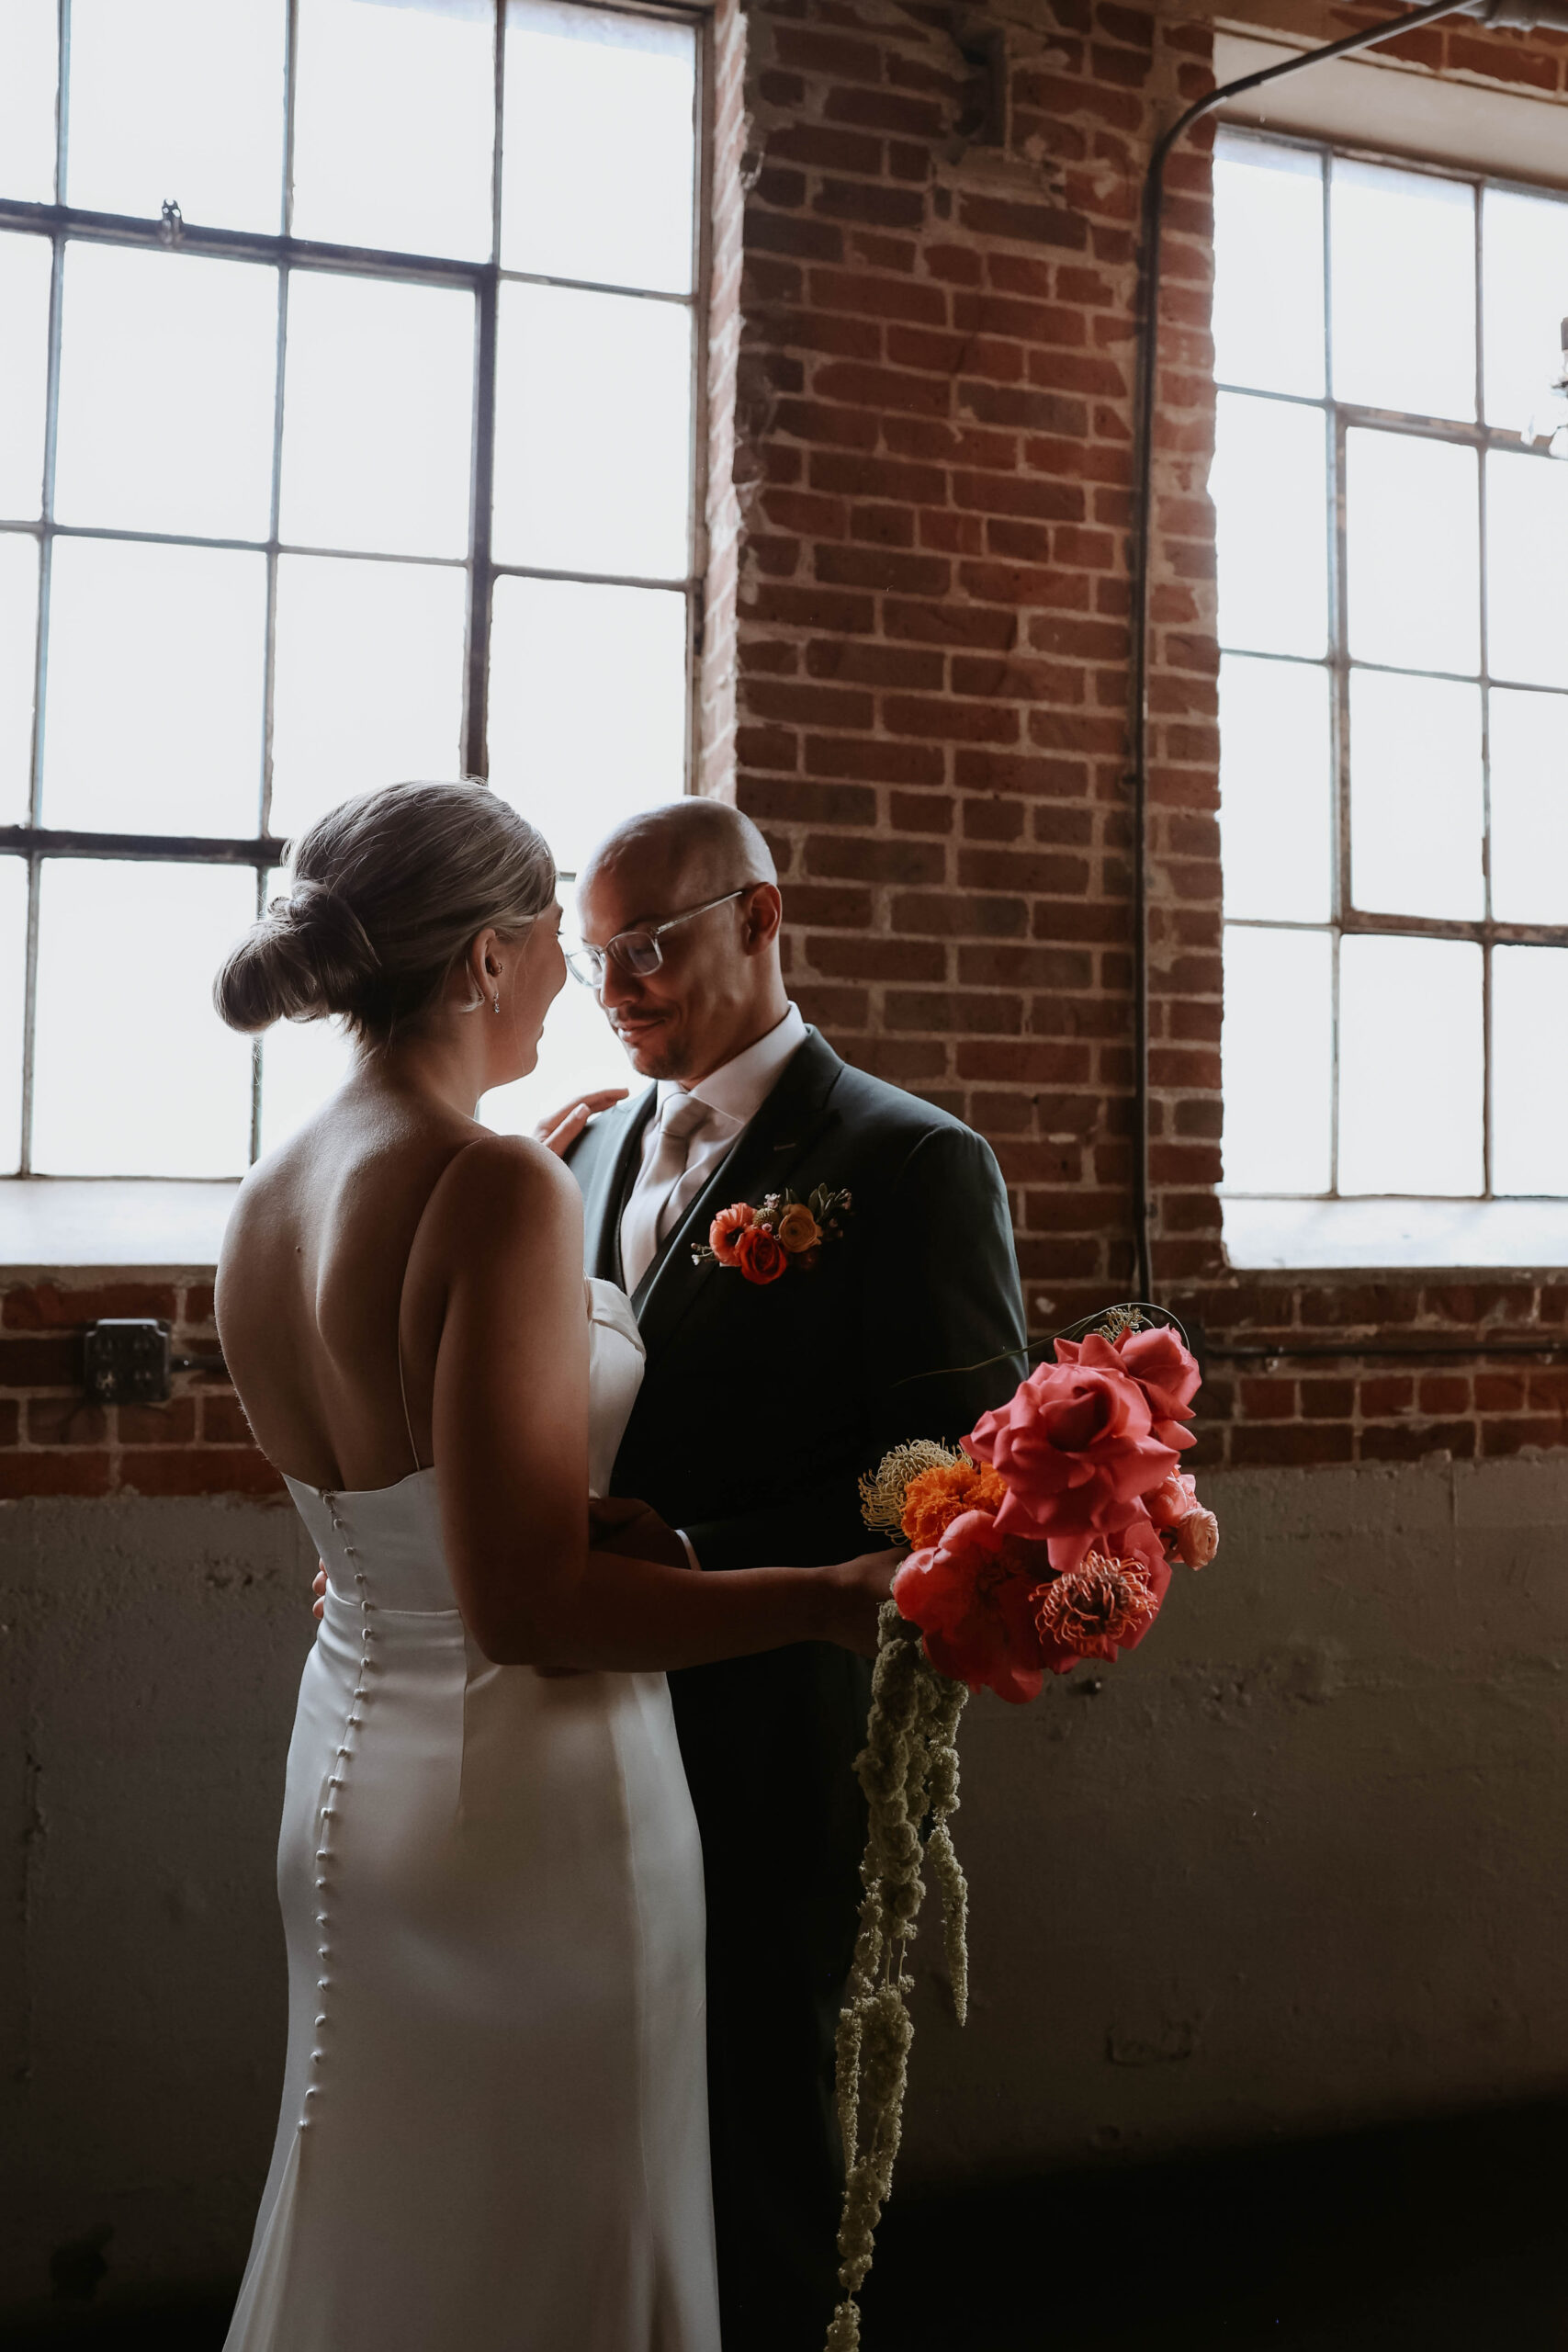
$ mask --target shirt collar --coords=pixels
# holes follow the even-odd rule
[[[658,1080],[656,1112],[660,1114],[671,1093],[692,1091],[723,1119],[738,1126],[746,1125],[761,1108],[786,1065],[807,1037],[807,1024],[793,1001],[783,1019],[770,1031],[688,1091],[671,1080]]]

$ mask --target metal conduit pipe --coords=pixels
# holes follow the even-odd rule
[[[1149,970],[1147,814],[1150,721],[1149,695],[1149,593],[1153,507],[1154,427],[1157,382],[1161,249],[1166,164],[1174,147],[1191,127],[1229,100],[1317,64],[1363,51],[1443,17],[1462,13],[1489,26],[1528,29],[1542,24],[1568,31],[1568,0],[1429,0],[1427,5],[1383,24],[1365,28],[1222,85],[1189,107],[1163,134],[1153,150],[1143,191],[1139,360],[1135,423],[1135,499],[1132,542],[1131,692],[1134,1035],[1134,1097],[1133,1194],[1135,1288],[1145,1299],[1156,1299],[1152,1256],[1152,1190],[1150,1177]]]

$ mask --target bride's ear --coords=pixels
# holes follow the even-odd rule
[[[498,1001],[503,971],[497,950],[498,933],[492,926],[478,934],[464,956],[457,976],[461,989],[460,1009],[466,1012],[478,1012],[490,1007],[499,1010]]]

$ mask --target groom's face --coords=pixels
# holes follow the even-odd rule
[[[646,978],[630,974],[608,957],[598,996],[610,1023],[640,1077],[696,1081],[731,1057],[737,1035],[747,1030],[761,978],[750,899],[768,886],[758,886],[758,891],[713,908],[660,937],[663,964]],[[582,940],[604,950],[618,933],[649,927],[719,896],[725,886],[709,874],[620,871],[612,865],[594,869],[579,892],[578,913]]]

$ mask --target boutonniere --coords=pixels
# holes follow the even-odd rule
[[[841,1219],[852,1213],[851,1193],[821,1185],[803,1200],[791,1191],[768,1194],[759,1207],[741,1201],[721,1211],[710,1225],[708,1243],[692,1245],[694,1264],[713,1263],[739,1271],[748,1281],[760,1285],[771,1283],[791,1270],[812,1271],[819,1262],[824,1246],[842,1236]]]

